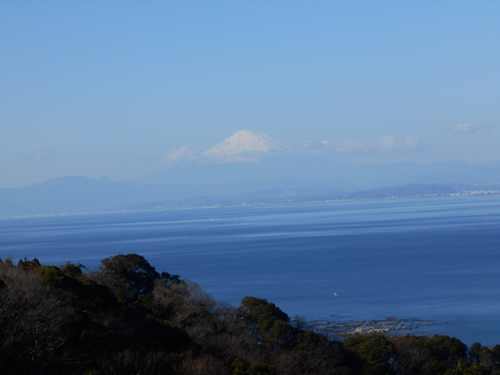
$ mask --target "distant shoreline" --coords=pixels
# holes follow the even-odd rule
[[[319,200],[276,201],[272,202],[256,202],[237,204],[227,204],[229,205],[220,204],[193,206],[163,207],[144,209],[131,209],[111,210],[91,212],[67,213],[42,214],[5,217],[0,217],[0,220],[6,220],[32,218],[61,217],[66,216],[95,215],[128,213],[151,212],[155,212],[179,210],[208,209],[238,207],[276,206],[282,205],[305,204],[331,203],[342,202],[371,201],[405,199],[427,199],[440,198],[463,197],[500,195],[500,190],[494,190],[490,191],[475,191],[437,195],[411,196],[372,197],[345,199]]]

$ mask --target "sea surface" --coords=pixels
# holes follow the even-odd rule
[[[0,220],[0,258],[37,258],[44,264],[81,263],[91,269],[97,268],[103,258],[122,253],[137,253],[143,255],[159,272],[166,271],[196,282],[217,300],[239,305],[242,298],[248,295],[268,299],[291,316],[302,315],[308,320],[345,321],[384,319],[389,316],[399,319],[417,318],[442,323],[425,327],[428,334],[445,334],[459,338],[468,345],[478,341],[485,345],[500,344],[500,196],[474,196],[424,199],[401,199],[219,208],[30,218]]]

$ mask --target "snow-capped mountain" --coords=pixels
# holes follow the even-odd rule
[[[203,157],[207,160],[225,163],[232,162],[258,162],[257,156],[269,153],[275,151],[291,150],[289,147],[277,142],[270,137],[260,132],[248,130],[242,130],[237,132],[203,153]]]

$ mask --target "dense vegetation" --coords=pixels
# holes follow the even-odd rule
[[[22,260],[16,265],[9,259],[0,262],[0,374],[7,374],[223,374],[247,375],[268,374],[475,374],[500,374],[500,345],[490,348],[475,344],[468,348],[459,340],[445,336],[358,336],[339,342],[304,329],[301,320],[291,321],[285,313],[272,303],[253,297],[245,297],[238,308],[216,301],[196,284],[165,272],[159,274],[140,254],[116,255],[103,260],[99,270],[84,272],[83,265],[70,263],[60,266],[43,266],[36,260]]]

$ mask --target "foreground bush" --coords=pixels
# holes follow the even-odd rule
[[[196,284],[165,272],[159,273],[141,256],[136,254],[119,255],[102,260],[99,270],[85,273],[82,265],[69,263],[58,267],[41,265],[37,260],[22,260],[15,266],[11,260],[0,261],[0,374],[208,374],[248,375],[301,374],[497,374],[500,368],[500,346],[489,349],[476,343],[469,349],[459,340],[445,336],[424,337],[408,336],[401,337],[365,336],[353,337],[341,343],[291,324],[288,315],[272,303],[260,298],[245,297],[238,308],[216,301]]]

